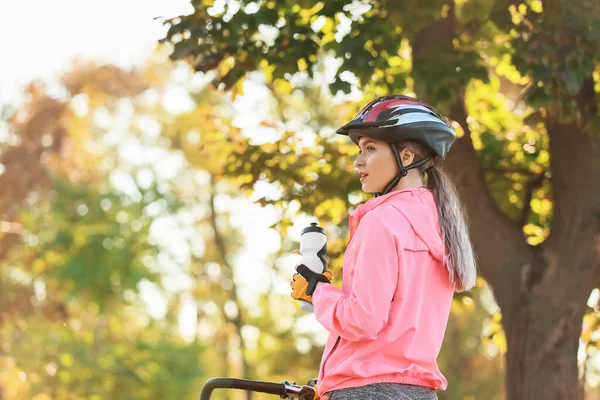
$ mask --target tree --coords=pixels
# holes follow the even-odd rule
[[[60,97],[49,96],[43,83],[34,83],[28,87],[28,102],[16,108],[9,125],[8,140],[1,142],[0,162],[3,167],[0,182],[5,189],[0,197],[1,249],[0,270],[0,399],[32,398],[36,400],[78,398],[101,399],[196,397],[195,382],[202,373],[198,357],[204,348],[199,341],[185,343],[169,321],[154,320],[148,315],[141,297],[141,284],[161,283],[154,259],[164,250],[162,243],[152,243],[151,227],[161,213],[173,213],[181,208],[181,200],[158,179],[140,179],[143,168],[127,170],[114,146],[107,145],[107,129],[123,110],[124,100],[135,98],[146,90],[141,75],[134,71],[129,73],[110,66],[79,65],[60,80],[67,94]],[[136,177],[131,186],[114,184],[114,178],[127,172]]]
[[[461,136],[444,165],[455,180],[467,208],[481,273],[491,285],[502,312],[502,322],[508,346],[506,358],[506,392],[509,399],[575,399],[583,397],[576,359],[586,302],[599,277],[600,187],[595,183],[600,175],[600,126],[598,112],[600,85],[600,3],[590,0],[462,1],[434,0],[426,2],[348,1],[254,2],[215,2],[209,0],[194,2],[194,13],[166,21],[169,30],[165,41],[173,45],[172,59],[185,59],[198,71],[214,73],[217,87],[239,90],[248,72],[262,70],[268,85],[291,91],[290,82],[305,82],[332,64],[339,65],[336,77],[329,85],[334,94],[358,86],[368,97],[397,92],[414,93],[433,104],[452,119]],[[353,151],[323,135],[316,140],[314,156],[327,160],[320,168],[310,168],[303,151],[293,150],[293,131],[268,150],[255,146],[247,150],[256,154],[247,169],[242,159],[232,160],[235,173],[246,171],[249,187],[260,179],[275,182],[283,189],[283,201],[298,201],[306,213],[315,213],[322,202],[330,202],[325,208],[356,204],[358,197],[345,161],[328,155],[352,156]],[[330,162],[339,174],[333,181],[323,170]],[[272,163],[271,174],[251,165]],[[357,108],[349,106],[345,114],[348,118]]]
[[[0,396],[3,400],[83,397],[98,398],[196,398],[202,384],[209,376],[270,377],[279,380],[299,375],[314,376],[313,367],[320,357],[316,349],[299,364],[291,342],[311,339],[309,334],[297,334],[292,323],[296,318],[281,313],[298,313],[288,295],[261,294],[256,301],[265,306],[267,296],[285,307],[266,307],[259,313],[242,299],[234,265],[242,239],[219,201],[240,196],[237,181],[245,177],[228,177],[223,173],[229,155],[247,142],[235,128],[226,133],[228,100],[211,88],[185,91],[192,105],[188,110],[166,111],[167,92],[179,84],[170,78],[176,67],[162,59],[138,71],[127,72],[110,66],[78,64],[59,81],[67,92],[58,97],[50,96],[42,82],[29,85],[28,102],[16,108],[8,123],[8,140],[0,142],[1,184],[15,190],[1,192],[0,203],[2,252],[0,262]],[[153,283],[168,300],[165,318],[151,317],[142,300],[141,285]],[[196,316],[186,315],[193,330],[185,343],[179,332],[180,311],[191,304]],[[161,178],[161,161],[177,156],[185,167],[169,178]],[[163,229],[165,217],[177,217],[182,226],[173,227],[167,244],[150,234]],[[161,288],[173,268],[191,287],[176,291]],[[190,259],[169,253],[171,244],[189,248]],[[219,391],[214,398],[233,398],[231,392]]]

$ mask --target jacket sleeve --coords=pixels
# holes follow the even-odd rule
[[[369,212],[362,218],[352,240],[354,246],[358,246],[354,258],[348,262],[354,263],[351,267],[345,264],[346,268],[350,267],[354,272],[353,282],[349,294],[345,294],[338,288],[332,285],[319,284],[312,297],[316,319],[330,332],[350,341],[374,340],[387,323],[392,300],[397,286],[399,264],[397,246],[397,236],[393,233],[398,231],[398,227],[394,227],[393,223],[398,223],[398,211],[390,206],[383,206]]]

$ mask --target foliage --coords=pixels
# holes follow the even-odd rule
[[[29,102],[16,111],[10,120],[8,141],[4,142],[0,160],[5,169],[1,177],[3,184],[16,189],[2,194],[2,238],[4,244],[0,274],[0,393],[7,399],[128,398],[182,398],[198,390],[196,380],[203,373],[198,358],[203,349],[199,342],[184,342],[171,325],[150,318],[140,287],[153,283],[162,287],[161,274],[155,260],[166,248],[153,240],[152,225],[160,215],[177,213],[183,202],[159,180],[140,180],[132,186],[123,185],[124,166],[115,147],[105,144],[108,135],[104,129],[109,108],[117,118],[123,100],[140,93],[140,77],[114,68],[80,66],[63,78],[63,84],[72,91],[66,100],[49,96],[41,83],[31,84]],[[139,178],[141,168],[134,168],[133,174]]]
[[[450,158],[448,163],[475,220],[474,235],[484,273],[503,308],[502,323],[511,326],[512,342],[524,347],[510,358],[514,364],[507,378],[509,398],[527,397],[531,391],[560,398],[571,397],[578,387],[573,347],[575,330],[559,346],[549,332],[562,324],[562,319],[584,316],[584,299],[597,283],[600,266],[595,248],[600,192],[587,186],[600,172],[598,149],[600,86],[600,3],[588,0],[543,2],[536,0],[389,2],[385,1],[203,1],[193,2],[194,13],[164,21],[169,30],[164,42],[172,46],[172,59],[186,61],[197,71],[213,74],[215,86],[245,98],[245,82],[258,80],[257,71],[271,92],[276,114],[263,123],[279,132],[277,140],[251,144],[230,155],[228,175],[244,175],[242,186],[250,190],[267,183],[277,188],[279,194],[258,200],[279,207],[283,216],[277,227],[285,237],[289,209],[307,213],[326,225],[333,238],[334,257],[341,255],[346,229],[344,222],[353,205],[363,200],[354,183],[350,161],[356,150],[331,135],[333,129],[356,113],[356,100],[394,93],[417,94],[449,116],[462,139],[457,144],[462,160]],[[570,375],[561,387],[546,384],[552,374]],[[550,302],[565,309],[552,314],[543,310]],[[520,332],[539,328],[540,340],[523,339],[534,332]],[[494,328],[492,338],[501,342],[505,332]],[[525,350],[541,355],[529,365]],[[309,132],[310,151],[304,150],[304,131]],[[558,361],[554,364],[538,362],[544,357]],[[549,262],[551,253],[561,268]],[[540,318],[540,327],[529,318]],[[477,182],[481,174],[486,184]],[[522,232],[523,240],[513,238]]]
[[[160,62],[134,74],[94,65],[77,65],[64,79],[64,85],[74,91],[64,99],[50,98],[40,83],[30,87],[34,94],[11,118],[9,133],[31,132],[20,141],[4,143],[3,155],[20,154],[1,161],[7,168],[2,178],[8,184],[26,176],[21,192],[3,193],[2,240],[11,239],[2,259],[0,310],[0,386],[5,399],[118,398],[196,398],[203,382],[212,376],[243,376],[256,379],[308,381],[316,376],[324,338],[322,330],[305,326],[309,318],[289,299],[288,288],[290,256],[299,246],[292,235],[295,211],[301,206],[325,224],[329,233],[330,267],[339,274],[345,241],[347,209],[365,199],[351,177],[349,161],[357,149],[337,143],[325,127],[336,123],[330,116],[347,112],[335,107],[316,87],[307,87],[304,95],[289,92],[286,85],[270,92],[277,100],[268,115],[281,122],[262,121],[273,129],[289,124],[291,130],[282,134],[286,140],[258,145],[232,122],[234,104],[210,88],[186,89],[193,107],[170,113],[160,99],[168,93],[169,71]],[[244,261],[236,257],[245,240],[234,226],[235,214],[222,204],[253,194],[257,203],[279,216],[273,227],[282,239],[280,248],[272,254],[259,274],[265,274],[269,289],[256,292],[241,278]],[[302,121],[312,128],[324,127],[322,137],[307,132],[301,142],[291,132],[294,122],[292,109],[307,109]],[[268,190],[258,197],[254,188],[285,174],[295,189],[277,195]],[[178,154],[184,157],[187,166],[166,180],[157,161]],[[23,146],[37,149],[40,158],[22,175]],[[161,156],[132,162],[128,156],[146,147]],[[51,140],[30,123],[57,127]],[[159,295],[166,300],[166,312],[158,318],[154,297]],[[472,336],[481,330],[482,316],[468,312],[460,315],[474,317]],[[354,188],[350,200],[339,195],[337,187],[342,183]],[[159,235],[170,223],[176,224],[169,236]],[[496,379],[496,371],[482,374],[481,380]],[[94,68],[110,72],[97,81]],[[115,129],[121,129],[120,145],[112,136]],[[217,391],[214,398],[230,398],[226,391]],[[131,92],[112,92],[118,87],[133,87]],[[318,143],[319,153],[308,145],[311,141]],[[335,169],[322,159],[339,163]],[[460,390],[473,393],[469,383]],[[160,291],[144,291],[151,284]],[[126,127],[116,127],[126,117]],[[188,283],[172,287],[174,281]],[[178,84],[192,87],[187,80]]]
[[[581,0],[575,8],[560,0],[543,9],[540,1],[413,1],[243,2],[194,0],[195,13],[168,21],[172,58],[189,60],[200,74],[193,76],[185,65],[168,63],[162,50],[141,70],[124,71],[112,66],[77,64],[61,81],[63,93],[50,95],[42,83],[31,83],[25,105],[2,109],[2,119],[8,121],[7,135],[0,137],[0,188],[0,232],[0,394],[8,399],[35,398],[196,398],[203,381],[212,376],[234,376],[270,380],[293,379],[302,383],[316,376],[324,332],[306,328],[308,319],[287,296],[290,267],[297,247],[297,223],[300,213],[317,220],[327,229],[330,266],[339,277],[348,230],[347,217],[354,207],[368,198],[360,189],[351,165],[358,149],[335,135],[333,130],[357,111],[357,99],[394,92],[419,93],[447,113],[460,98],[469,116],[454,124],[461,134],[470,136],[489,190],[501,210],[522,228],[529,245],[542,244],[549,236],[555,212],[550,126],[557,114],[562,122],[577,120],[593,133],[597,108],[599,84],[597,3]],[[501,398],[502,355],[508,350],[501,324],[504,315],[489,305],[489,289],[481,279],[475,292],[456,297],[440,362],[452,385],[440,398]],[[280,245],[260,269],[243,258],[248,238],[241,235],[236,206],[246,197],[270,213]],[[595,348],[596,310],[590,308],[582,341]],[[446,32],[432,49],[431,24]],[[257,125],[247,127],[239,120],[251,116]],[[232,89],[224,93],[204,84],[211,81],[220,89]],[[174,96],[184,108],[168,104]],[[232,398],[223,391],[215,398]]]
[[[380,94],[416,91],[446,112],[459,90],[466,90],[466,106],[470,115],[469,127],[493,193],[502,208],[515,220],[521,222],[532,244],[538,244],[547,236],[551,214],[551,192],[548,186],[549,151],[545,125],[535,108],[559,98],[565,106],[575,99],[586,79],[591,76],[598,61],[597,3],[587,1],[572,7],[561,1],[544,10],[540,1],[531,1],[518,6],[502,2],[459,1],[449,5],[443,1],[414,4],[408,1],[393,4],[385,2],[227,2],[194,2],[194,13],[166,21],[169,31],[165,40],[173,45],[172,59],[188,59],[197,71],[215,72],[215,84],[224,84],[224,88],[241,87],[244,77],[251,71],[262,70],[266,83],[276,92],[291,93],[290,85],[302,90],[285,99],[279,107],[309,110],[313,122],[306,127],[316,133],[324,127],[319,122],[319,114],[333,113],[348,119],[355,109],[322,108],[322,90],[298,83],[301,76],[318,77],[325,64],[338,73],[327,83],[334,94],[339,89],[349,92],[352,81],[367,93]],[[315,212],[312,206],[337,199],[348,206],[344,193],[357,190],[350,175],[333,176],[330,182],[323,170],[351,172],[346,156],[354,154],[352,150],[319,135],[309,150],[298,150],[296,132],[283,132],[278,142],[248,148],[241,157],[230,156],[229,169],[232,175],[246,170],[245,186],[250,187],[260,179],[282,186],[285,201],[297,199],[308,214]],[[456,18],[456,28],[446,37],[451,46],[430,48],[411,60],[411,53],[428,41],[426,27],[432,22],[440,24],[450,18]],[[323,163],[322,168],[310,169],[312,150]],[[529,106],[521,104],[513,111],[524,87]],[[314,108],[295,98],[304,96],[319,106]],[[538,102],[540,89],[545,93],[545,102]]]

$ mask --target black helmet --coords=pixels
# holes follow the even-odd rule
[[[426,145],[436,157],[445,158],[456,137],[456,133],[449,123],[431,106],[412,97],[397,95],[395,96],[385,96],[374,100],[367,104],[352,121],[337,130],[338,134],[348,135],[357,144],[360,137],[367,136],[375,139],[392,143],[407,141],[417,141]]]
[[[390,143],[400,169],[400,174],[393,179],[379,195],[388,193],[410,169],[420,167],[434,157],[445,158],[456,137],[456,133],[449,123],[432,106],[409,96],[396,95],[381,97],[372,101],[364,107],[352,121],[338,129],[336,133],[349,136],[357,145],[360,137],[365,136]],[[395,145],[395,142],[416,141],[422,143],[431,150],[431,154],[423,159],[408,166],[403,166]]]

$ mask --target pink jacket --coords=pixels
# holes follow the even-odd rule
[[[327,398],[328,391],[383,382],[392,382],[424,386],[445,390],[447,381],[438,368],[436,360],[441,348],[454,292],[445,265],[445,248],[441,235],[433,193],[423,188],[411,188],[374,198],[359,206],[350,216],[350,239],[344,256],[342,288],[327,284],[319,284],[312,296],[316,318],[330,333],[322,358],[317,385],[321,398]]]

